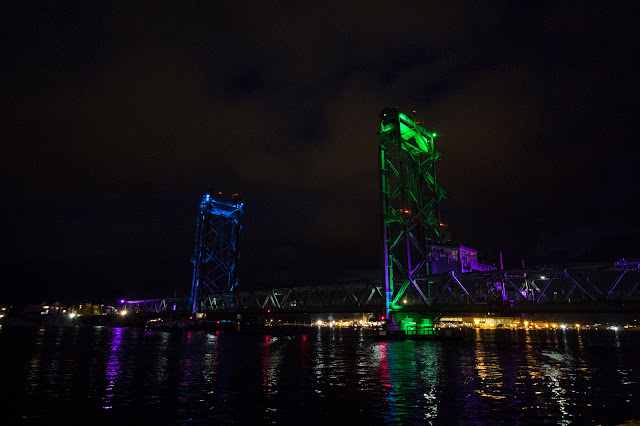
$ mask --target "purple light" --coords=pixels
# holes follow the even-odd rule
[[[103,400],[103,409],[109,409],[113,408],[112,401],[115,395],[114,387],[115,386],[121,371],[121,364],[120,360],[122,339],[123,335],[123,328],[113,328],[113,335],[110,348],[110,356],[106,366],[106,373],[105,378],[108,382]]]
[[[122,304],[126,303],[125,302],[125,299],[121,299],[120,302]]]

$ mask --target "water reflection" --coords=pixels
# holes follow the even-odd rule
[[[312,377],[309,373],[313,370],[312,361],[312,348],[313,344],[308,335],[303,334],[299,342],[298,349],[300,356],[297,370],[295,374],[296,376],[299,390],[306,389],[307,394],[312,391],[308,387],[312,387],[311,381]]]
[[[33,395],[37,393],[40,385],[42,356],[45,349],[45,333],[46,329],[44,327],[40,327],[36,333],[35,338],[32,357],[29,362],[27,379],[25,384],[27,388],[27,393]]]
[[[260,363],[262,376],[262,388],[265,393],[269,395],[277,394],[278,390],[277,386],[278,382],[278,368],[282,359],[282,347],[279,343],[280,338],[266,334],[262,347]]]
[[[157,419],[208,424],[233,424],[284,423],[299,420],[299,424],[329,424],[341,414],[366,424],[479,424],[484,423],[527,424],[620,423],[640,416],[640,360],[640,343],[635,335],[584,330],[468,330],[460,341],[379,341],[359,333],[322,329],[317,335],[265,336],[196,332],[151,332],[133,329],[88,328],[80,329],[34,328],[28,333],[7,334],[2,328],[2,345],[15,345],[27,338],[19,365],[25,368],[13,390],[20,418],[44,417],[77,406],[84,410],[111,410],[111,414],[138,414],[154,411]]]
[[[385,413],[385,419],[387,422],[395,420],[397,415],[396,409],[394,385],[391,375],[390,363],[389,348],[390,343],[386,342],[380,342],[375,350],[375,354],[379,363],[379,369],[380,381],[384,398]]]
[[[179,399],[189,396],[188,388],[190,384],[192,371],[192,360],[190,356],[190,347],[192,339],[193,331],[187,331],[186,338],[183,347],[185,355],[181,360],[182,376],[179,385]]]
[[[495,343],[491,342],[487,342],[477,341],[475,348],[475,369],[479,382],[476,386],[476,393],[483,397],[498,399],[505,399],[503,385],[501,364],[496,350]]]
[[[430,423],[438,417],[438,401],[437,397],[438,391],[438,378],[440,367],[440,355],[437,345],[431,342],[426,342],[418,346],[415,351],[416,367],[416,372],[418,380],[418,397],[423,397],[422,405],[423,409],[422,418]]]
[[[217,381],[218,359],[218,345],[219,341],[217,335],[209,333],[206,337],[205,349],[203,359],[203,377],[209,389],[209,394],[213,395],[215,392],[215,386]]]
[[[152,384],[147,395],[149,403],[154,404],[162,403],[162,390],[166,387],[170,369],[169,364],[170,336],[172,335],[168,332],[152,332],[144,337],[148,338],[153,349],[151,352],[153,357],[151,367],[147,375],[149,384]]]
[[[568,409],[567,389],[562,385],[573,362],[573,358],[569,351],[569,345],[567,331],[563,329],[555,332],[562,333],[561,338],[562,347],[558,344],[555,348],[542,351],[542,354],[548,358],[541,361],[541,367],[547,386],[551,392],[551,399],[555,402],[556,408],[560,413],[559,424],[570,424],[572,415]]]
[[[431,424],[438,414],[438,376],[440,368],[440,355],[432,342],[423,342],[405,341],[403,342],[379,342],[374,347],[373,356],[378,365],[378,372],[384,403],[384,418],[386,423],[424,423]]]
[[[623,356],[624,354],[621,343],[620,336],[618,330],[615,330],[614,341],[615,352],[616,362],[616,372],[618,376],[618,380],[621,385],[623,385],[623,390],[625,399],[625,403],[630,403],[633,396],[633,394],[630,390],[630,385],[634,383],[631,377],[632,370],[626,367]]]
[[[106,374],[105,376],[108,383],[106,388],[105,395],[103,399],[103,409],[109,409],[113,408],[112,401],[115,395],[114,388],[120,374],[120,357],[123,332],[124,328],[113,328],[113,334],[110,346],[110,352],[109,359],[106,366]]]
[[[325,358],[325,348],[323,336],[324,331],[319,327],[316,337],[315,348],[315,354],[313,360],[313,365],[312,369],[315,380],[314,381],[316,385],[313,391],[320,396],[318,397],[322,397],[326,396],[322,394],[322,385],[324,381],[323,373],[325,373],[324,356]]]
[[[315,392],[322,395],[326,390],[323,388],[341,387],[346,385],[347,381],[347,373],[346,360],[342,357],[343,353],[343,345],[341,336],[338,336],[339,331],[332,328],[324,329],[319,328],[318,331],[312,369],[315,379],[316,386]]]

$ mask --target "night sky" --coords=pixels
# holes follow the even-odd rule
[[[455,242],[478,249],[480,260],[493,265],[502,250],[506,267],[570,261],[610,260],[640,256],[640,153],[638,137],[638,67],[640,6],[634,2],[345,2],[124,2],[116,4],[10,1],[3,6],[0,118],[2,282],[0,303],[91,300],[109,303],[121,297],[136,298],[188,294],[191,284],[195,221],[200,197],[205,192],[239,193],[246,206],[241,244],[240,286],[250,288],[380,277],[381,245],[379,238],[378,148],[379,112],[386,105],[414,111],[424,127],[439,134],[439,180],[448,195],[441,212]]]

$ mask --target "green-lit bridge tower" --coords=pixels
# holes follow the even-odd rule
[[[435,133],[428,131],[407,115],[396,108],[388,108],[381,111],[380,150],[381,208],[384,258],[384,277],[386,293],[385,304],[387,319],[394,319],[397,323],[412,324],[413,329],[419,334],[427,329],[432,330],[432,321],[424,317],[419,319],[402,311],[407,298],[422,298],[426,306],[430,304],[430,284],[427,277],[430,273],[431,246],[445,241],[443,229],[439,215],[439,202],[446,197],[444,190],[437,184],[436,163],[441,156],[435,149]]]

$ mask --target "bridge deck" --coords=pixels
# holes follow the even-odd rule
[[[483,313],[544,312],[640,312],[640,260],[607,263],[546,266],[523,269],[451,274],[430,275],[405,285],[394,297],[395,310],[441,313]],[[295,312],[362,312],[383,313],[385,305],[384,283],[378,281],[358,281],[352,282],[239,291],[209,294],[199,302],[200,312],[258,313]],[[130,301],[125,303],[127,308],[155,312],[188,310],[189,300],[184,297]]]

